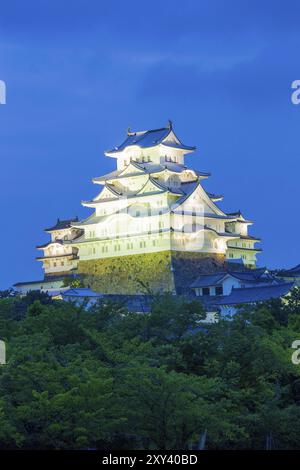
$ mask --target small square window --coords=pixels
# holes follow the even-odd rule
[[[210,289],[207,287],[206,287],[202,289],[202,294],[206,296],[209,296],[210,294]]]

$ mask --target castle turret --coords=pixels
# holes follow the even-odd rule
[[[51,237],[50,241],[43,245],[37,246],[37,249],[43,251],[43,256],[37,257],[37,260],[42,262],[44,271],[46,276],[68,274],[76,269],[78,260],[78,248],[72,243],[83,234],[82,230],[74,228],[71,224],[77,222],[79,218],[73,218],[75,219],[63,220],[58,219],[56,224],[50,228],[46,228],[45,232],[49,233]]]

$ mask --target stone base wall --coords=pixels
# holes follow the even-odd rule
[[[171,256],[169,251],[167,252],[151,253],[99,259],[95,260],[79,261],[78,266],[78,274],[83,275],[83,281],[85,285],[89,285],[93,290],[104,293],[111,294],[148,294],[150,290],[154,292],[170,292],[174,291],[174,285],[171,270]]]
[[[189,287],[193,281],[195,281],[199,275],[206,274],[210,274],[226,270],[226,260],[225,255],[219,254],[212,254],[193,252],[172,252],[172,262],[175,287],[177,294],[180,294],[189,291]]]
[[[83,261],[79,261],[78,265],[77,272],[82,278],[85,285],[98,292],[109,294],[142,294],[164,292],[182,293],[187,291],[190,284],[195,280],[198,275],[211,273],[225,269],[225,255],[209,255],[201,253],[191,252],[183,252],[165,251],[163,252],[142,254]]]

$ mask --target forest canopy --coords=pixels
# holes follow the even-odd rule
[[[7,364],[0,366],[0,449],[195,449],[205,434],[205,449],[264,449],[268,441],[277,449],[300,449],[300,366],[292,363],[292,343],[300,337],[300,291],[295,288],[287,301],[275,300],[249,308],[240,309],[233,319],[222,319],[216,324],[206,325],[201,322],[205,315],[200,303],[166,295],[155,299],[150,313],[142,314],[128,312],[121,304],[100,302],[89,308],[62,301],[54,301],[45,294],[31,293],[24,297],[0,296],[0,338],[6,342]]]

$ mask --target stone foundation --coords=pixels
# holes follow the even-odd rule
[[[226,260],[225,255],[215,254],[208,255],[207,253],[189,252],[172,252],[172,261],[174,280],[176,293],[179,294],[189,291],[189,287],[193,281],[195,281],[198,276],[202,274],[211,274],[217,272],[226,270]]]
[[[225,269],[225,255],[211,255],[194,252],[183,252],[165,251],[163,252],[142,254],[83,261],[79,261],[77,271],[81,276],[85,285],[96,291],[107,294],[140,294],[170,292],[179,294],[187,291],[190,284],[201,274],[208,274]]]

